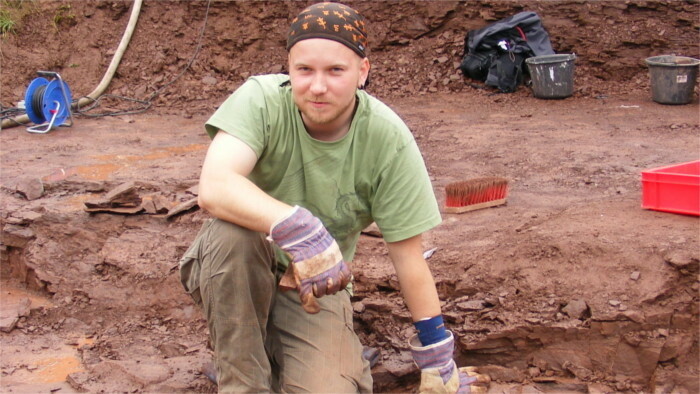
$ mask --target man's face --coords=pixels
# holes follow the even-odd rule
[[[366,79],[369,68],[369,60],[360,58],[357,54],[343,44],[327,39],[314,38],[300,41],[291,48],[289,54],[289,67],[290,79],[294,100],[300,111],[307,130],[312,137],[322,140],[332,140],[342,137],[349,128],[355,104],[355,91]]]

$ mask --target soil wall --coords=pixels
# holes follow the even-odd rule
[[[372,74],[377,76],[368,91],[380,97],[407,96],[430,92],[461,92],[471,81],[462,77],[457,67],[463,55],[464,38],[467,32],[521,11],[535,11],[540,15],[556,53],[576,53],[577,93],[592,96],[615,89],[644,89],[649,85],[644,58],[670,53],[698,58],[698,1],[617,0],[605,1],[563,0],[555,1],[487,1],[348,1],[369,20]],[[153,1],[145,0],[135,33],[107,93],[142,100],[152,100],[159,111],[190,114],[210,110],[249,76],[258,73],[283,72],[286,67],[285,43],[288,23],[309,2],[275,1],[244,2],[232,1]],[[5,106],[15,106],[38,70],[58,71],[72,88],[74,97],[86,96],[98,85],[120,41],[130,15],[131,1],[65,1],[11,2],[23,10],[13,12],[24,17],[17,21],[16,32],[3,38],[3,69],[0,75],[0,101]],[[122,99],[111,105],[129,106]]]

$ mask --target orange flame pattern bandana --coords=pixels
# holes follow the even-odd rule
[[[350,48],[362,58],[366,57],[366,52],[368,41],[364,18],[354,9],[339,3],[324,2],[315,4],[305,9],[292,21],[288,36],[286,49],[289,50],[297,42],[305,39],[322,38],[336,41]]]

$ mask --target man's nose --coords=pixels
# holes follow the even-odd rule
[[[314,75],[310,88],[312,94],[319,95],[325,93],[327,89],[326,81],[324,75],[321,73],[317,73]]]

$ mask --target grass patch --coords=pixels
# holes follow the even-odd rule
[[[35,0],[0,0],[0,36],[3,38],[10,34],[15,34],[20,26],[23,18],[27,15],[37,11]]]
[[[4,10],[0,10],[0,34],[4,38],[7,34],[14,33],[15,31],[16,22],[15,22],[10,14],[8,10],[2,9]]]
[[[76,24],[76,17],[71,8],[71,4],[64,4],[59,6],[54,15],[53,20],[53,25],[58,31],[58,27],[62,25],[73,26]]]

